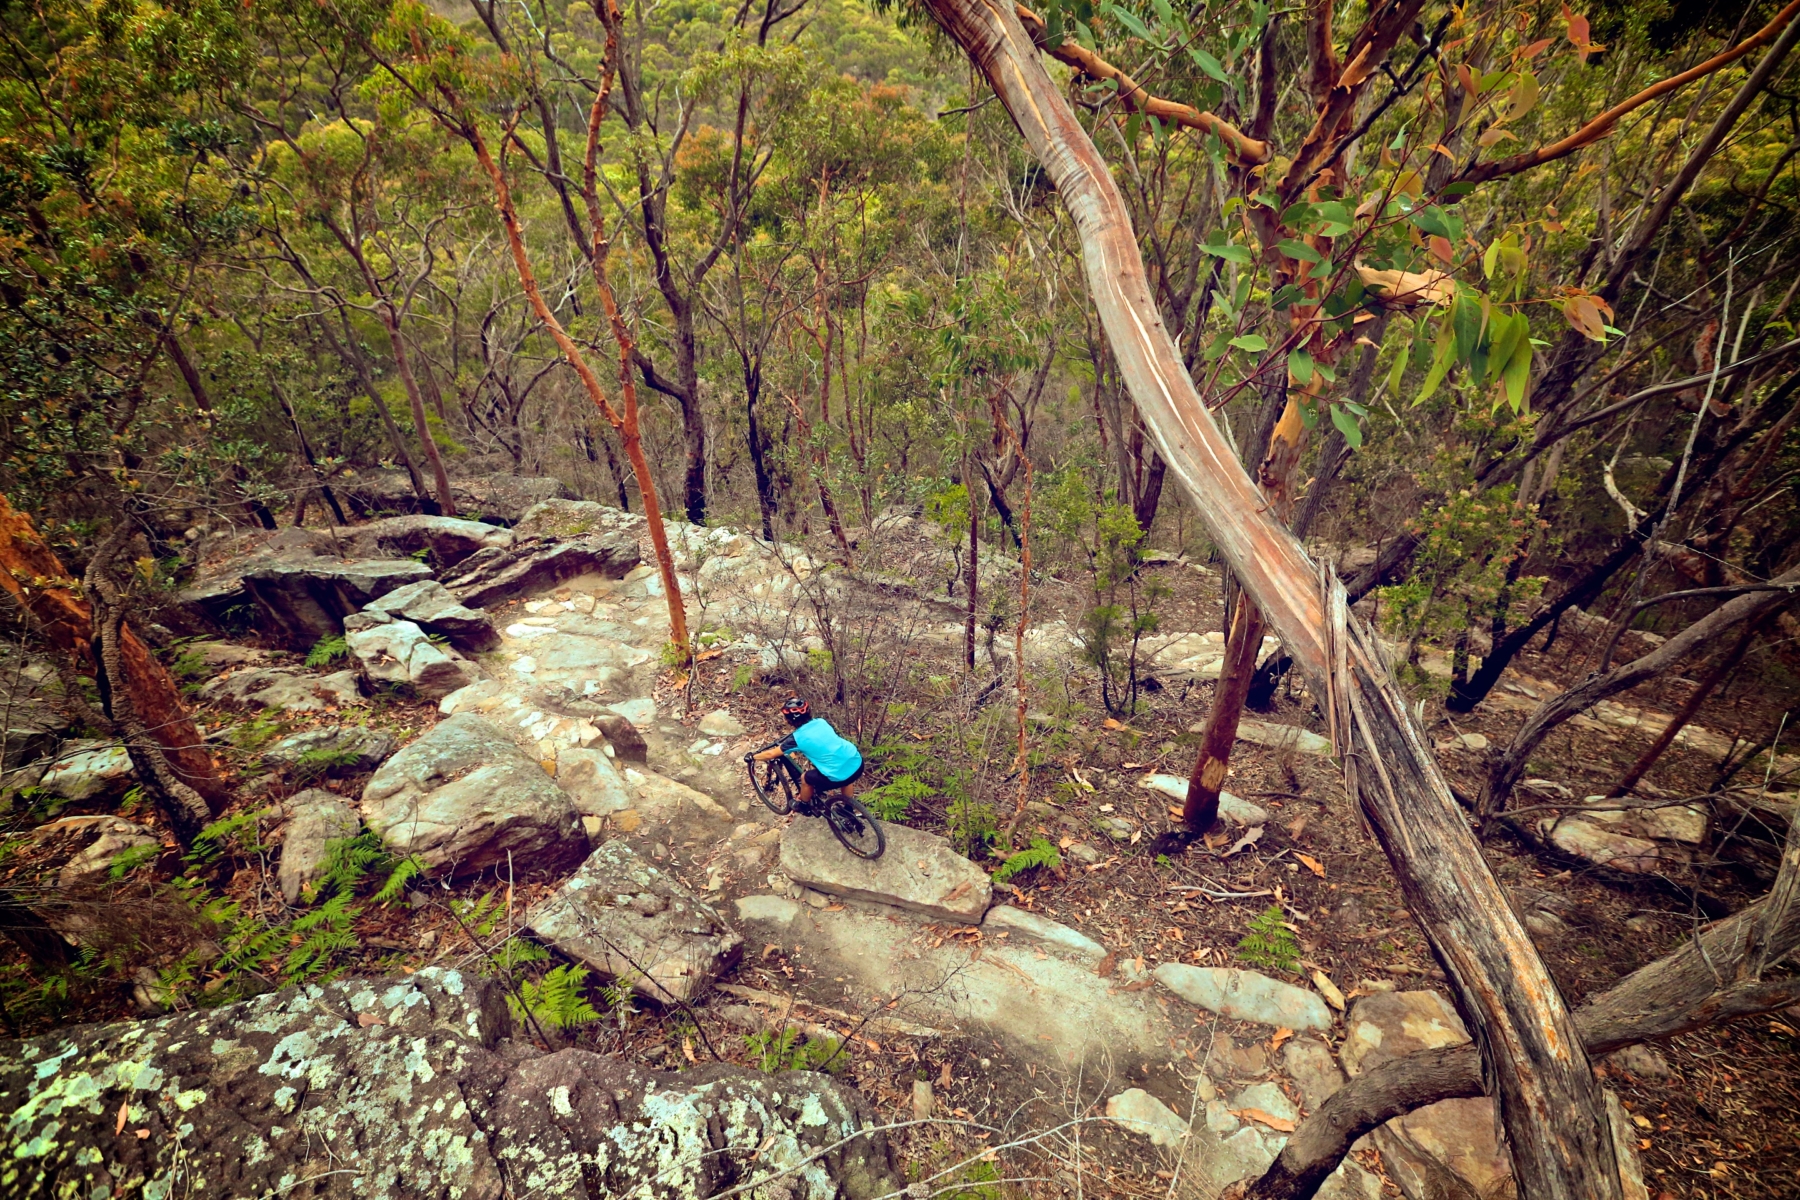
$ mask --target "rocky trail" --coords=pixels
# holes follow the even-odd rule
[[[1185,1194],[1206,1195],[1265,1170],[1296,1125],[1347,1078],[1399,1054],[1468,1040],[1441,994],[1307,966],[1294,982],[1172,945],[1161,960],[1128,950],[1105,921],[1055,920],[936,833],[893,823],[882,860],[853,859],[815,818],[778,817],[753,799],[739,756],[773,737],[773,707],[744,687],[739,706],[691,711],[663,665],[669,625],[659,578],[642,560],[639,520],[593,503],[547,499],[507,530],[443,518],[401,516],[342,531],[289,530],[191,589],[187,602],[220,618],[245,611],[294,652],[341,636],[341,661],[310,670],[281,654],[226,642],[195,643],[202,699],[220,712],[274,710],[309,726],[266,747],[281,895],[294,905],[320,876],[331,843],[365,828],[423,872],[417,888],[504,882],[510,927],[703,1028],[827,1037],[903,1072],[951,1043],[990,1056],[1044,1121],[1059,1102],[1153,1152]],[[499,1195],[552,1195],[550,1164],[598,1142],[605,1195],[707,1195],[736,1176],[668,1172],[670,1148],[707,1141],[757,1149],[807,1196],[875,1197],[902,1186],[880,1133],[798,1170],[810,1152],[875,1123],[861,1098],[821,1077],[649,1072],[579,1050],[532,1050],[493,985],[445,959],[447,945],[399,980],[308,985],[224,1008],[47,1036],[16,1045],[0,1082],[8,1110],[6,1195],[32,1180],[81,1178],[86,1196],[139,1178],[204,1194],[352,1195],[331,1172],[352,1172],[358,1195]],[[917,632],[915,646],[958,645],[963,629],[943,605],[880,576],[818,571],[806,555],[722,529],[673,526],[683,590],[711,667],[772,680],[825,651],[811,604],[873,599]],[[1490,1100],[1447,1100],[1389,1124],[1331,1178],[1321,1197],[1496,1196],[1511,1185]],[[1127,762],[1120,795],[1081,827],[1049,803],[1030,810],[1079,877],[1117,863],[1186,791],[1182,776]],[[1650,871],[1687,853],[1706,836],[1700,812],[1671,806],[1544,824],[1563,852],[1622,871]],[[108,793],[131,768],[123,749],[69,743],[44,759],[18,753],[9,783],[79,802]],[[61,868],[68,884],[101,877],[121,852],[160,844],[154,830],[124,817],[75,818],[92,839]],[[1157,638],[1149,662],[1167,686],[1216,677],[1224,638],[1201,630]],[[1247,719],[1239,736],[1286,762],[1329,752],[1321,736],[1300,726]],[[1221,813],[1233,840],[1249,848],[1292,813],[1228,793]],[[426,704],[406,739],[368,720],[369,694],[396,688]],[[1044,622],[1027,636],[1027,669],[1069,671],[1071,638],[1061,622]],[[936,1095],[927,1072],[911,1085],[913,1118],[947,1117],[949,1062]],[[56,731],[25,705],[6,744],[46,750]],[[1595,729],[1652,729],[1666,717],[1613,705],[1595,713]],[[1614,1103],[1630,1196],[1647,1196],[1625,1109]],[[1511,676],[1491,708],[1516,708],[1552,685]],[[1235,891],[1214,881],[1183,886],[1192,900],[1281,895],[1281,887]],[[654,1171],[622,1130],[669,1140]],[[1485,750],[1485,735],[1461,732],[1438,746],[1450,757]],[[1690,726],[1685,743],[1708,750],[1729,739]]]

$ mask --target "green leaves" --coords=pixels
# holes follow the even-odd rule
[[[1249,333],[1230,338],[1228,344],[1229,346],[1254,353],[1260,353],[1268,350],[1268,343],[1260,334]]]
[[[1253,254],[1247,246],[1220,242],[1218,243],[1203,243],[1198,247],[1202,252],[1241,265],[1250,265],[1254,260]]]
[[[1355,415],[1342,405],[1331,405],[1330,410],[1331,421],[1352,449],[1360,449],[1363,439],[1362,431]]]
[[[1323,261],[1321,254],[1316,250],[1295,238],[1286,238],[1279,241],[1276,247],[1279,252],[1288,257],[1297,260],[1317,264]]]
[[[1218,59],[1211,54],[1197,46],[1189,46],[1189,55],[1199,68],[1206,74],[1222,84],[1228,84],[1230,81]]]

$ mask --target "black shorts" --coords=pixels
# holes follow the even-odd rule
[[[862,777],[866,764],[866,759],[849,778],[842,780],[830,780],[814,767],[808,767],[803,774],[804,781],[813,788],[815,794],[826,792],[854,782]]]

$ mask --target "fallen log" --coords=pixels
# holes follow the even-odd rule
[[[1210,537],[1326,706],[1351,792],[1357,796],[1393,865],[1406,900],[1451,980],[1460,1010],[1487,1052],[1522,1194],[1545,1200],[1614,1200],[1621,1194],[1611,1134],[1600,1091],[1561,996],[1489,869],[1371,635],[1348,613],[1341,586],[1307,556],[1299,541],[1266,511],[1260,495],[1206,410],[1157,311],[1127,209],[1108,167],[1043,66],[1037,47],[1010,6],[991,0],[923,0],[924,7],[982,71],[1056,187],[1078,231],[1089,288],[1123,379],[1169,470],[1199,513]]]

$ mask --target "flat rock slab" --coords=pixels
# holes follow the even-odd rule
[[[322,789],[306,789],[287,801],[288,822],[282,838],[278,875],[281,891],[288,904],[297,904],[306,887],[316,879],[326,858],[330,841],[355,836],[361,824],[355,809],[344,797]]]
[[[996,905],[988,910],[982,922],[983,929],[993,935],[1011,936],[1016,943],[1026,941],[1041,945],[1066,957],[1089,964],[1098,963],[1107,954],[1104,946],[1070,927],[1033,913],[1006,905]]]
[[[1268,811],[1229,792],[1220,792],[1219,816],[1229,823],[1246,827],[1265,824],[1269,819]],[[1153,773],[1140,780],[1140,786],[1158,792],[1179,804],[1185,802],[1190,781],[1188,777],[1159,773]]]
[[[610,579],[621,578],[639,563],[641,555],[636,537],[618,532],[603,532],[562,540],[520,538],[505,549],[483,549],[459,563],[454,576],[445,581],[465,606],[483,608],[545,590],[583,575],[597,575]]]
[[[1236,736],[1240,740],[1278,750],[1291,750],[1296,753],[1314,756],[1329,756],[1332,752],[1330,740],[1316,733],[1297,727],[1250,719],[1242,719]],[[1199,732],[1204,727],[1195,727],[1194,732]]]
[[[421,514],[409,514],[377,520],[364,525],[336,527],[330,533],[342,556],[360,558],[400,558],[426,552],[432,565],[439,569],[451,567],[482,549],[509,547],[514,539],[513,531],[490,524],[459,518]]]
[[[318,712],[368,704],[360,691],[358,671],[344,670],[322,675],[286,668],[243,668],[203,684],[199,694],[209,702],[249,708],[266,708],[297,712]]]
[[[1030,945],[985,938],[977,956],[968,944],[929,935],[920,916],[890,907],[852,902],[840,910],[820,909],[781,896],[753,895],[737,900],[737,917],[753,944],[772,942],[799,948],[804,961],[821,977],[843,976],[856,992],[872,998],[902,997],[895,1016],[937,1028],[954,1028],[1003,1040],[1031,1058],[1067,1070],[1090,1060],[1115,1068],[1168,1059],[1178,1031],[1150,991],[1125,992],[1084,963],[1073,962]]]
[[[894,1157],[866,1100],[854,1090],[815,1072],[768,1074],[723,1063],[663,1074],[580,1049],[544,1054],[513,1034],[500,984],[451,970],[430,967],[406,978],[341,980],[286,989],[245,1002],[147,1021],[81,1026],[25,1042],[0,1041],[0,1157],[7,1165],[6,1196],[303,1196],[319,1200],[555,1200],[593,1195],[658,1200],[713,1196],[740,1185],[754,1195],[806,1200],[871,1200],[903,1191]]]
[[[69,860],[58,873],[58,886],[65,888],[91,880],[108,872],[115,857],[127,850],[160,846],[160,838],[148,828],[122,818],[108,816],[86,822],[80,833],[96,833],[94,840]]]
[[[1231,1018],[1297,1030],[1330,1030],[1332,1023],[1330,1011],[1318,995],[1253,971],[1231,968],[1207,968],[1178,963],[1163,963],[1153,972],[1156,981],[1188,1002]]]
[[[578,814],[563,790],[495,724],[473,713],[459,713],[439,723],[384,763],[364,788],[360,807],[363,818],[395,855],[414,855],[431,871],[463,876],[511,862],[517,873],[556,871],[574,865],[588,855],[589,843]]]
[[[79,741],[65,744],[57,755],[43,763],[42,773],[35,780],[36,786],[67,801],[83,801],[115,791],[123,791],[132,779],[133,764],[128,751],[117,743],[101,741]],[[36,763],[26,771],[35,771]]]
[[[894,906],[938,920],[971,925],[979,924],[989,905],[992,889],[988,875],[954,850],[946,839],[907,826],[883,823],[888,848],[881,858],[871,861],[853,856],[840,844],[823,819],[797,818],[781,835],[780,868],[795,881],[822,892]]]
[[[1148,1138],[1154,1145],[1168,1147],[1177,1145],[1188,1136],[1188,1122],[1153,1096],[1141,1089],[1134,1088],[1109,1098],[1105,1107],[1105,1117],[1127,1130]]]
[[[533,913],[526,925],[537,936],[613,978],[628,982],[634,992],[662,1003],[693,1000],[737,961],[743,942],[714,909],[673,876],[643,859],[621,840],[596,849],[546,904]]]
[[[1579,818],[1545,818],[1539,825],[1540,830],[1553,846],[1565,853],[1595,864],[1634,874],[1660,872],[1678,852],[1675,848],[1617,831],[1601,823]]]

